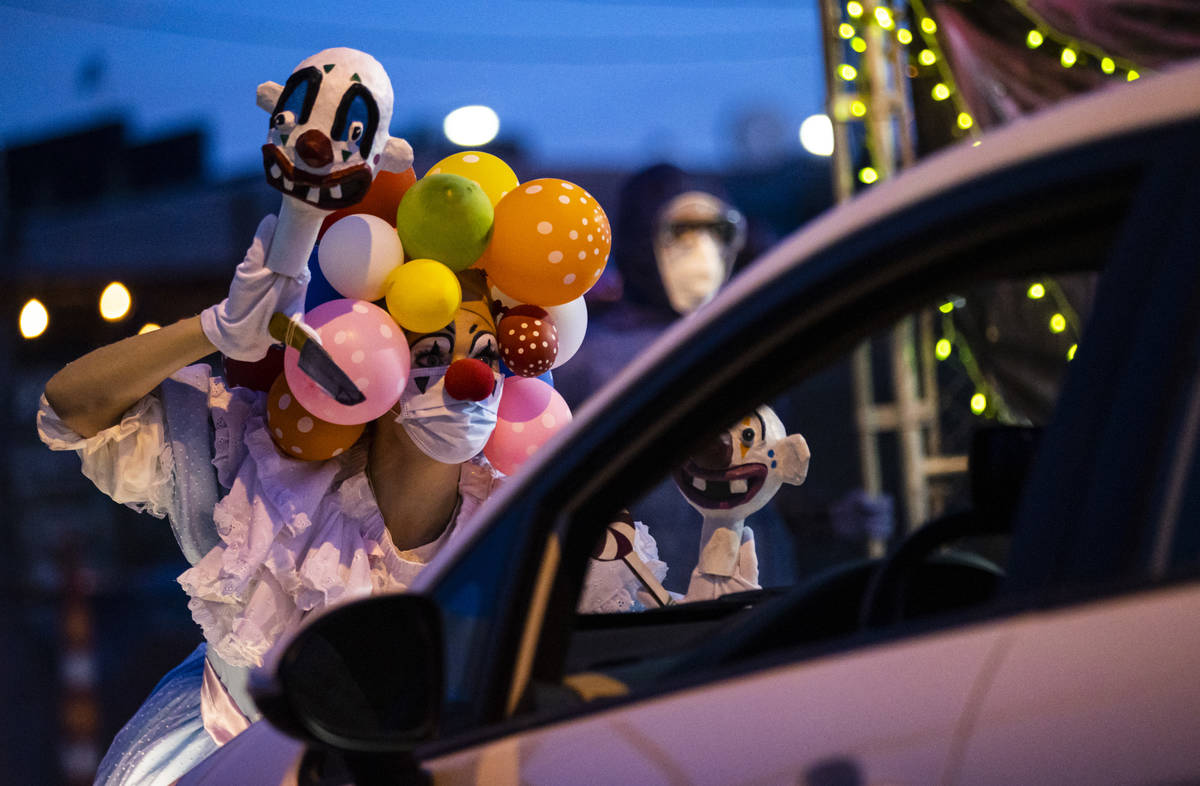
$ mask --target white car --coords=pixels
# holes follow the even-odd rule
[[[486,507],[468,536],[430,565],[411,594],[366,599],[310,620],[255,688],[265,718],[202,763],[181,784],[275,783],[702,784],[1107,784],[1196,782],[1200,777],[1200,310],[1200,64],[1082,98],[931,158],[803,227],[737,278],[708,306],[680,322],[577,414],[574,423]],[[647,525],[668,564],[667,589],[683,595],[700,546],[701,516],[672,485],[671,476],[700,441],[766,402],[809,443],[812,463],[804,486],[786,486],[751,524],[763,589],[648,610],[586,615],[576,611],[593,549],[622,508]]]

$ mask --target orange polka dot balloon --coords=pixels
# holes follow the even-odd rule
[[[328,459],[341,454],[358,440],[365,428],[365,424],[345,425],[333,424],[315,417],[302,407],[292,394],[285,376],[281,372],[268,393],[267,414],[268,429],[273,440],[284,454],[295,459],[315,461]]]
[[[576,299],[593,286],[603,272],[611,246],[611,229],[606,215],[594,197],[580,186],[561,179],[545,178],[523,183],[503,197],[496,206],[492,237],[485,255],[485,269],[492,282],[501,290],[519,301],[544,307],[560,305]]]

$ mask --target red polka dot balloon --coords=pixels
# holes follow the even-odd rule
[[[557,355],[559,344],[557,329],[545,310],[537,306],[521,305],[512,308],[502,317],[497,327],[497,340],[503,361],[515,374],[525,377],[537,377],[552,368]]]
[[[503,197],[496,206],[493,232],[484,263],[490,279],[498,288],[517,300],[545,307],[561,305],[577,298],[593,286],[605,268],[611,245],[611,231],[607,217],[594,197],[578,185],[556,178],[544,178],[523,183]]]

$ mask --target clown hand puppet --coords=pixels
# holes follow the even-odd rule
[[[675,483],[687,502],[703,516],[698,563],[692,573],[684,601],[710,600],[729,593],[758,589],[758,564],[753,533],[745,519],[766,505],[775,495],[782,484],[801,485],[806,478],[810,457],[808,445],[801,434],[788,434],[775,412],[762,404],[731,427],[714,435],[674,473]]]
[[[274,272],[295,277],[304,269],[326,214],[361,201],[379,170],[402,172],[412,166],[413,154],[407,141],[388,135],[393,106],[393,89],[383,65],[366,53],[348,48],[329,48],[301,61],[284,85],[267,81],[257,87],[257,105],[271,114],[267,142],[262,148],[266,182],[284,194],[278,224],[265,265]]]

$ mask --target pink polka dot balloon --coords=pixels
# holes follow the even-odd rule
[[[344,425],[366,423],[387,412],[399,398],[407,382],[411,359],[405,334],[386,311],[366,301],[353,299],[338,299],[318,305],[305,315],[305,322],[317,332],[324,348],[336,363],[351,379],[365,396],[365,401],[354,405],[341,404],[327,394],[306,374],[298,368],[299,351],[289,346],[284,352],[284,370],[288,384],[297,402],[313,415],[330,423]]]
[[[495,469],[507,475],[512,475],[553,436],[571,421],[571,413],[567,404],[554,388],[536,377],[513,376],[505,379],[499,406],[497,425],[482,452]]]
[[[544,178],[523,183],[503,197],[496,206],[492,237],[482,262],[490,279],[498,288],[519,301],[548,308],[566,303],[583,295],[599,278],[606,264],[611,246],[611,231],[607,217],[594,197],[578,185],[556,178]]]

